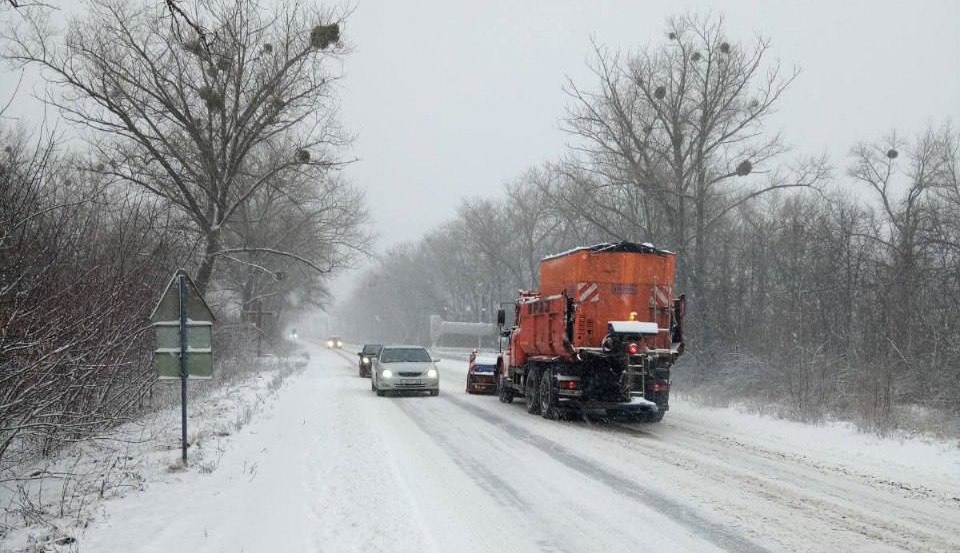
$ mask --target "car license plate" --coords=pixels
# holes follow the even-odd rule
[[[406,385],[421,385],[423,384],[423,380],[419,379],[406,379],[401,382]]]

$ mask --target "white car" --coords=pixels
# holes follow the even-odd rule
[[[432,358],[425,348],[418,346],[384,346],[377,357],[373,361],[372,369],[371,388],[379,396],[385,395],[389,391],[400,392],[409,391],[426,392],[435,397],[439,394],[439,372]]]

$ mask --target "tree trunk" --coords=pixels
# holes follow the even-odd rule
[[[217,255],[222,248],[219,230],[215,231],[211,230],[207,230],[205,234],[205,247],[204,256],[199,267],[195,281],[198,289],[201,294],[205,294],[209,283],[211,279]]]

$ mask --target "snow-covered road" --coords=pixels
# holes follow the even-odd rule
[[[830,429],[815,429],[678,404],[658,426],[549,421],[526,414],[521,403],[502,405],[494,396],[472,396],[463,392],[464,361],[444,361],[440,397],[375,397],[367,380],[357,377],[355,355],[311,347],[312,363],[281,390],[275,404],[253,423],[229,439],[218,468],[210,474],[172,473],[167,481],[105,505],[106,517],[90,526],[79,542],[80,552],[188,552],[464,552],[811,551],[960,551],[960,454],[910,444],[897,455],[883,453],[889,445],[850,435],[848,443],[830,444]]]

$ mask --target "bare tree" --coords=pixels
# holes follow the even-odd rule
[[[877,259],[878,308],[874,323],[877,341],[874,345],[876,374],[873,407],[874,417],[882,425],[888,420],[897,392],[909,396],[929,380],[931,365],[928,328],[930,312],[923,308],[932,305],[931,288],[926,286],[933,268],[932,248],[936,246],[936,191],[948,190],[951,172],[947,133],[939,134],[930,129],[911,142],[892,134],[877,143],[861,143],[853,149],[854,162],[848,174],[873,193],[880,206],[876,229],[869,237],[880,246],[883,255]],[[899,387],[902,382],[910,382],[908,387]],[[930,395],[919,389],[921,396]]]
[[[181,252],[177,245],[182,239],[167,223],[167,216],[158,199],[141,194],[115,194],[98,178],[78,169],[74,159],[57,155],[53,142],[41,141],[31,149],[24,138],[0,132],[4,148],[0,172],[0,480],[10,477],[8,470],[25,460],[51,453],[64,444],[105,428],[135,410],[156,377],[150,369],[146,319],[149,312],[151,287],[158,286]]]
[[[363,194],[337,174],[327,174],[309,167],[300,174],[286,176],[295,180],[281,183],[270,183],[258,191],[236,214],[227,227],[226,247],[218,253],[232,261],[221,273],[222,288],[234,292],[237,300],[244,310],[251,310],[255,303],[268,305],[269,310],[279,313],[288,307],[323,306],[330,300],[323,280],[332,272],[346,267],[365,252],[370,236],[365,227],[366,217]]]
[[[478,198],[464,200],[458,210],[458,218],[463,224],[464,236],[472,247],[479,266],[475,272],[478,279],[489,271],[499,271],[507,274],[511,280],[525,286],[528,278],[524,273],[523,261],[516,243],[517,237],[514,233],[514,225],[521,223],[520,217],[533,218],[534,214],[526,213],[518,214],[517,218],[511,218],[507,211],[505,202],[498,200]]]
[[[7,57],[20,63],[38,65],[59,89],[48,99],[69,119],[94,131],[92,142],[102,159],[92,166],[107,175],[135,185],[161,197],[188,216],[204,245],[196,280],[205,289],[223,249],[223,227],[268,182],[282,182],[285,174],[302,166],[329,167],[337,164],[336,150],[346,141],[337,122],[332,85],[339,77],[338,64],[345,50],[340,40],[341,19],[334,11],[320,12],[294,2],[284,2],[268,13],[254,0],[217,0],[192,5],[186,29],[176,16],[171,20],[166,6],[136,7],[122,0],[92,0],[89,14],[70,23],[62,42],[56,42],[43,14],[25,14],[24,23],[11,32]],[[251,163],[251,153],[258,149],[275,150],[277,155],[260,157],[259,163]]]
[[[506,186],[506,196],[503,202],[509,218],[520,261],[525,264],[524,270],[527,280],[525,286],[535,290],[538,285],[539,272],[539,262],[543,257],[574,245],[568,235],[569,226],[561,215],[552,208],[547,196],[551,187],[551,181],[559,177],[552,166],[547,165],[541,168],[533,168],[524,173],[520,178]]]
[[[712,228],[741,204],[769,191],[814,185],[827,174],[824,159],[801,162],[792,169],[774,162],[788,150],[778,134],[765,133],[763,125],[797,75],[797,71],[784,74],[779,64],[768,62],[770,41],[762,37],[747,46],[728,39],[722,18],[687,15],[669,19],[666,44],[634,53],[612,52],[596,44],[593,70],[600,88],[591,92],[569,80],[566,89],[574,102],[565,121],[567,131],[579,140],[572,147],[581,154],[569,176],[594,188],[625,187],[642,191],[637,230],[657,230],[662,223],[664,235],[650,237],[684,252],[688,262],[681,270],[681,284],[696,298],[702,293],[709,255],[709,234]],[[743,184],[732,184],[738,177]]]

